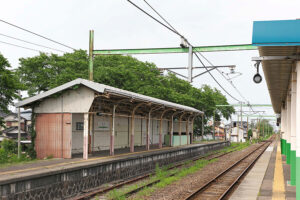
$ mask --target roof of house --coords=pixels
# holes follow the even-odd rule
[[[57,87],[45,92],[32,97],[26,99],[15,104],[16,107],[20,107],[27,106],[35,102],[51,96],[52,95],[72,87],[78,85],[83,85],[97,92],[102,93],[108,93],[127,97],[146,102],[150,102],[156,104],[174,108],[180,109],[191,112],[203,114],[203,112],[191,107],[186,106],[174,103],[159,99],[147,96],[132,92],[120,89],[106,85],[83,79],[79,78],[74,80]]]

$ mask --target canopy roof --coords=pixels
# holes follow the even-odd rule
[[[253,27],[253,36],[252,41],[253,45],[258,46],[260,56],[286,56],[286,57],[298,55],[300,50],[298,45],[300,45],[300,20],[282,20],[278,21],[260,21],[254,22]],[[273,108],[276,113],[280,113],[282,104],[286,99],[287,94],[289,89],[289,84],[293,67],[296,64],[294,59],[273,59],[269,60],[262,60],[262,66],[267,84],[271,99]]]
[[[79,78],[70,82],[69,82],[57,87],[45,92],[16,103],[16,107],[21,107],[28,106],[37,101],[40,101],[55,94],[70,88],[77,85],[83,85],[97,92],[104,94],[112,94],[129,98],[140,101],[163,106],[180,110],[194,113],[203,114],[203,112],[191,107],[186,106],[170,102],[155,98],[128,91],[120,89],[106,85],[90,81],[83,79]]]

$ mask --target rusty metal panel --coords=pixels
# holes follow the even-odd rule
[[[35,146],[37,154],[37,158],[44,158],[48,156],[52,156],[56,158],[71,158],[71,114],[62,114],[60,113],[56,114],[53,113],[49,114],[37,114],[36,121],[36,135]]]
[[[64,114],[63,115],[63,148],[63,158],[71,158],[72,140],[72,121],[71,114],[67,113],[66,113]]]

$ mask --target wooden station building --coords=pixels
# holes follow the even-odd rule
[[[34,120],[34,128],[36,132],[35,147],[38,158],[43,158],[48,156],[52,156],[56,158],[72,158],[72,155],[79,154],[83,154],[83,159],[87,159],[90,153],[110,149],[110,155],[114,155],[114,149],[126,148],[130,148],[130,152],[134,152],[134,146],[145,146],[146,150],[149,150],[151,145],[156,145],[160,148],[167,144],[171,146],[189,144],[192,142],[193,134],[193,125],[195,117],[203,114],[203,112],[190,107],[127,91],[83,79],[77,79],[35,96],[26,99],[17,103],[16,107],[32,108]]]

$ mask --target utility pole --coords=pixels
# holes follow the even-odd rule
[[[202,138],[201,138],[203,141],[204,131],[204,112],[202,115]]]
[[[214,109],[213,122],[213,140],[215,140],[215,111]]]
[[[21,148],[20,144],[21,136],[21,124],[20,119],[21,121],[20,116],[20,107],[18,107],[18,159],[20,159],[21,155]],[[21,98],[21,95],[20,90],[18,93]]]
[[[243,139],[244,137],[244,128],[242,118],[243,118],[242,111],[242,104],[243,104],[241,101],[241,107],[240,111],[241,115],[241,120],[240,124],[243,132],[242,137]]]
[[[263,137],[265,137],[265,121],[263,121]]]
[[[92,81],[93,81],[93,58],[94,42],[94,31],[92,30],[90,30],[89,35],[89,80]]]
[[[248,128],[249,124],[249,117],[247,115],[247,138],[248,136],[249,126]]]
[[[193,69],[193,49],[192,45],[189,45],[188,60],[188,80],[191,84],[193,77],[192,71]]]

